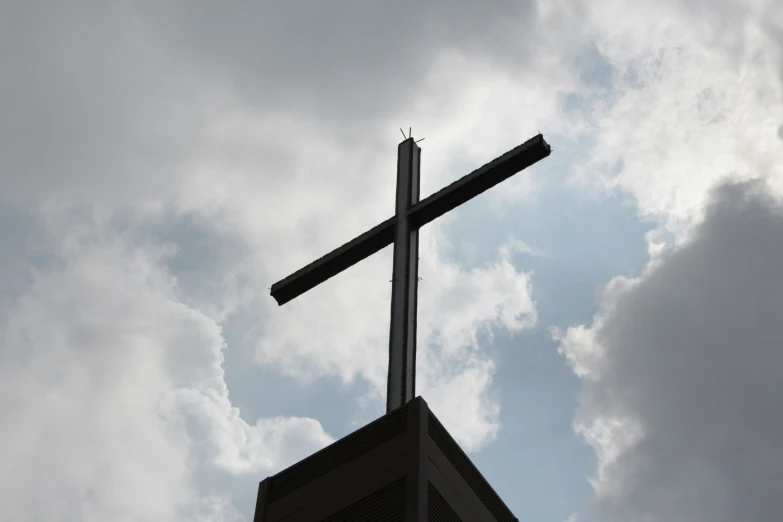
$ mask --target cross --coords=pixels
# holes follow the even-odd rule
[[[280,306],[387,246],[393,244],[393,264],[389,359],[387,386],[387,413],[414,399],[416,352],[416,320],[418,269],[418,231],[421,227],[549,155],[552,149],[540,133],[515,148],[419,202],[419,174],[421,151],[411,135],[398,145],[398,152],[395,215],[328,254],[274,284],[271,288],[271,294]]]

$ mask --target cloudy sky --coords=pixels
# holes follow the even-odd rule
[[[268,294],[271,284],[384,220],[393,212],[396,156],[402,126],[422,138],[422,192],[425,197],[541,131],[553,148],[553,155],[421,230],[417,393],[423,396],[520,520],[547,522],[729,522],[778,520],[783,478],[781,399],[783,395],[783,105],[783,3],[772,0],[498,1],[367,2],[170,0],[159,2],[4,2],[0,10],[0,460],[0,499],[5,519],[17,521],[251,521],[258,482],[385,413],[391,247],[280,308]]]

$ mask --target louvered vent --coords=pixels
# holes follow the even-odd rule
[[[401,407],[396,410],[325,448],[274,476],[270,482],[269,502],[274,501],[358,456],[378,445],[404,432],[407,428],[407,407]]]
[[[428,497],[428,503],[427,522],[462,522],[462,520],[445,500],[433,485],[432,483],[428,481],[428,489],[427,493]]]
[[[322,522],[405,522],[405,477],[399,479],[323,520]]]
[[[428,434],[461,475],[466,482],[498,522],[516,522],[517,520],[470,460],[437,419],[430,410],[428,414]]]

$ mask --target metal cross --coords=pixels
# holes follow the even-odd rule
[[[388,379],[387,384],[387,413],[414,399],[416,354],[416,317],[418,270],[418,232],[419,228],[549,155],[552,149],[539,134],[423,200],[419,201],[419,171],[421,150],[411,136],[398,145],[397,182],[395,215],[349,242],[271,286],[271,296],[282,305],[387,246],[394,243]]]

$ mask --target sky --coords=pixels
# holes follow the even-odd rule
[[[765,522],[780,518],[778,497],[783,488],[783,422],[779,413],[783,360],[783,156],[783,3],[772,0],[553,1],[242,2],[38,2],[3,2],[0,12],[0,393],[0,499],[8,521],[251,521],[259,482],[384,414],[392,252],[390,246],[280,308],[268,293],[272,284],[391,216],[393,211],[397,144],[410,126],[422,149],[421,190],[424,198],[540,132],[552,147],[552,155],[423,228],[420,235],[417,395],[421,395],[519,519],[546,522]]]

